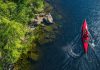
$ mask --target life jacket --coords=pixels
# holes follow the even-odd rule
[[[88,34],[84,34],[83,37],[86,38],[88,37]]]
[[[83,37],[86,38],[88,37],[88,32],[86,31],[84,31]]]

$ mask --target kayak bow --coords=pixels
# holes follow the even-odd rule
[[[82,42],[85,54],[86,52],[87,54],[88,50],[89,38],[89,33],[87,24],[86,19],[85,19],[82,25]]]

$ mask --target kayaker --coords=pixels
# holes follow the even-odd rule
[[[84,52],[87,53],[88,52],[89,40],[89,33],[87,24],[86,19],[85,19],[82,25],[82,45],[83,43]]]
[[[88,33],[87,30],[84,30],[84,32],[83,37],[86,38],[88,37]]]

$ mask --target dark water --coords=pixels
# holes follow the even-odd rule
[[[100,70],[100,0],[48,0],[53,6],[56,12],[59,13],[62,17],[62,19],[56,20],[54,21],[61,23],[62,27],[62,34],[60,38],[55,42],[52,44],[44,46],[45,48],[43,49],[44,53],[43,57],[39,63],[38,68],[38,70]],[[84,54],[81,42],[80,33],[82,23],[84,19],[87,19],[89,30],[91,34],[92,38],[90,44],[88,54]]]

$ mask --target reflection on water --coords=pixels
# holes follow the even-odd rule
[[[47,0],[53,5],[56,10],[54,11],[61,13],[59,14],[63,16],[63,19],[60,21],[59,21],[62,25],[62,35],[57,41],[52,44],[44,46],[43,52],[44,51],[43,59],[41,59],[40,63],[39,61],[38,70],[100,70],[100,1],[98,0]],[[90,34],[91,32],[92,39],[92,43],[90,43],[90,45],[89,49],[88,54],[83,54],[83,50],[80,37],[81,31],[80,33],[82,21],[86,18],[88,23]]]

